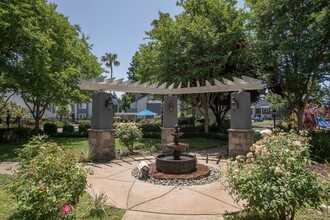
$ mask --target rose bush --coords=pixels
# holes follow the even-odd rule
[[[130,123],[121,123],[117,125],[116,130],[116,137],[118,137],[121,142],[127,147],[130,152],[133,152],[134,146],[134,142],[135,142],[139,139],[141,139],[143,134],[140,128],[137,127],[137,125]]]
[[[58,147],[56,143],[47,141],[47,136],[35,136],[18,152],[20,161],[19,160],[18,168],[15,174],[15,181],[11,189],[15,196],[17,201],[17,205],[18,215],[23,219],[70,219],[74,218],[74,205],[78,202],[80,197],[86,189],[87,181],[87,170],[81,165],[76,163],[76,160],[71,156],[65,153]]]
[[[297,210],[301,207],[305,206],[320,207],[322,202],[329,199],[329,186],[322,184],[322,179],[310,170],[309,166],[311,162],[309,158],[309,141],[307,137],[296,134],[295,132],[287,133],[277,131],[272,134],[265,132],[262,139],[257,142],[251,147],[251,151],[245,156],[238,156],[235,161],[229,161],[228,166],[227,175],[231,194],[236,194],[238,202],[242,200],[248,202],[248,208],[272,219],[293,219]]]

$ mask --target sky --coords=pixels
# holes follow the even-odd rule
[[[157,13],[161,12],[168,13],[173,17],[183,11],[182,7],[176,6],[176,0],[88,0],[49,0],[58,5],[57,11],[68,17],[71,24],[77,24],[81,27],[81,31],[90,38],[89,43],[93,45],[92,49],[92,53],[97,56],[100,62],[100,57],[108,53],[117,53],[120,67],[114,67],[113,76],[118,79],[121,78],[127,79],[127,72],[135,52],[139,50],[139,45],[147,42],[145,32],[151,30],[151,22],[159,17]],[[239,0],[241,6],[243,0]],[[110,73],[104,76],[110,77]]]
[[[121,78],[127,79],[127,72],[135,52],[139,50],[139,45],[148,41],[144,40],[146,36],[145,31],[151,31],[151,22],[158,17],[159,11],[169,13],[173,16],[182,12],[182,8],[176,5],[176,0],[93,0],[50,0],[58,5],[57,11],[68,17],[71,24],[77,24],[81,27],[81,31],[90,38],[89,43],[93,45],[92,49],[92,53],[98,57],[100,62],[100,57],[107,53],[117,53],[120,67],[114,67],[113,76],[118,79]],[[110,77],[110,73],[105,76]],[[108,68],[103,65],[108,71]]]

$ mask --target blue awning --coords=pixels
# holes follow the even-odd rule
[[[149,111],[150,110],[145,109],[144,110],[136,114],[138,116],[156,116],[157,114],[157,113]]]

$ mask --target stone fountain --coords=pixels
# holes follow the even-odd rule
[[[176,124],[175,129],[175,133],[171,134],[174,138],[173,143],[172,143],[165,145],[168,149],[173,150],[173,154],[161,154],[156,156],[156,170],[166,174],[183,174],[191,172],[194,172],[196,169],[197,160],[195,156],[194,155],[182,154],[182,150],[183,151],[189,147],[189,145],[185,143],[179,143],[179,139],[182,135],[183,134],[179,132],[179,128]]]

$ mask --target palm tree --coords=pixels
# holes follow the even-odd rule
[[[104,63],[105,63],[106,66],[110,68],[111,78],[113,77],[113,65],[115,66],[119,66],[121,62],[117,61],[117,54],[107,53],[105,53],[105,55],[101,57],[101,61]]]

